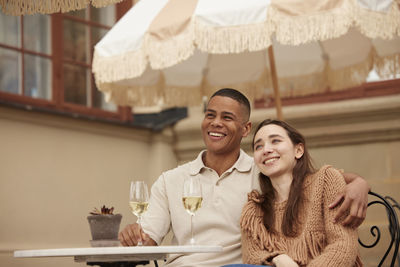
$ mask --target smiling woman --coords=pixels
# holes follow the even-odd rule
[[[303,265],[312,266],[321,266],[328,263],[332,266],[333,262],[335,266],[362,266],[358,253],[357,233],[356,229],[334,223],[335,210],[329,209],[329,205],[345,186],[344,178],[340,172],[330,166],[325,166],[316,172],[311,163],[304,137],[294,128],[282,121],[268,119],[262,122],[257,128],[253,139],[254,159],[261,172],[259,177],[261,193],[255,190],[249,194],[249,200],[243,210],[241,220],[243,262],[253,264],[270,264],[278,267]]]
[[[254,138],[254,158],[255,162],[263,173],[270,178],[276,180],[272,177],[276,177],[280,180],[278,183],[286,182],[290,184],[292,181],[292,171],[295,166],[296,162],[294,159],[299,159],[303,156],[304,150],[304,144],[302,143],[293,144],[285,130],[285,129],[277,125],[271,125],[268,127],[261,127]]]

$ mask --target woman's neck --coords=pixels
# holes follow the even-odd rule
[[[270,177],[271,183],[276,192],[276,201],[278,202],[282,202],[287,200],[289,196],[291,184],[294,177],[290,174],[286,174],[281,176],[272,178],[273,177]]]

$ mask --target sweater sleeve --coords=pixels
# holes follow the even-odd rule
[[[260,209],[254,201],[249,200],[249,202],[244,206],[243,211],[241,217],[241,226],[242,248],[242,257],[243,263],[247,264],[264,265],[272,265],[272,258],[285,252],[274,250],[273,248],[267,249],[264,245],[264,241],[268,234],[262,222],[262,217],[260,213]]]
[[[316,266],[328,266],[332,267],[337,266],[356,266],[359,261],[356,261],[358,254],[357,229],[343,226],[341,221],[344,217],[336,223],[334,223],[334,218],[337,212],[337,208],[331,210],[328,206],[335,198],[339,192],[343,190],[345,186],[344,178],[340,172],[332,167],[327,167],[321,174],[323,177],[323,187],[322,191],[323,197],[323,202],[322,207],[324,215],[324,223],[327,239],[327,245],[319,256],[315,257],[307,266],[311,267]]]

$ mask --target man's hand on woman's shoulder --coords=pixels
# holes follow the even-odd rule
[[[334,220],[337,220],[341,217],[348,211],[350,212],[343,221],[343,225],[351,227],[358,227],[364,220],[366,216],[367,207],[368,203],[368,192],[370,191],[370,187],[366,181],[361,177],[355,174],[347,173],[342,174],[345,178],[347,184],[343,192],[339,194],[335,200],[328,207],[333,208],[340,205]]]

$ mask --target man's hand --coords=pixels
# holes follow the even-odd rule
[[[335,217],[335,222],[347,212],[345,211],[349,211],[348,215],[343,222],[344,226],[354,227],[358,227],[364,220],[366,216],[367,207],[368,203],[368,193],[370,188],[367,182],[362,178],[353,174],[348,174],[344,173],[345,179],[348,183],[345,188],[344,192],[340,193],[337,197],[329,206],[329,208],[333,208],[339,205],[343,201],[339,208]]]
[[[143,232],[142,228],[136,223],[127,225],[120,233],[119,232],[118,238],[120,242],[123,246],[137,246],[138,242],[141,241],[144,247],[145,246],[157,246],[156,242],[152,239],[151,239],[149,235]]]
[[[277,267],[298,267],[298,264],[291,258],[288,255],[284,254],[280,254],[272,259],[273,264]]]

